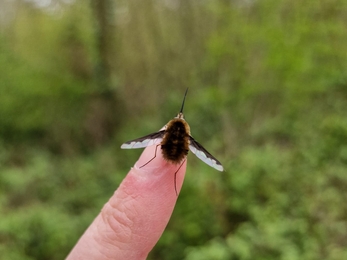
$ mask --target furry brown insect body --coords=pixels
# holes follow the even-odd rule
[[[181,112],[177,117],[169,121],[166,127],[165,134],[161,143],[161,148],[164,159],[175,164],[181,163],[183,159],[187,156],[189,150],[189,146],[190,128],[187,122],[183,119],[183,115]]]

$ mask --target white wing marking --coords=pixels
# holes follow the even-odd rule
[[[122,149],[130,149],[143,148],[148,146],[160,144],[163,138],[165,131],[163,130],[161,131],[147,135],[143,137],[142,137],[123,143],[121,146]]]
[[[214,157],[204,148],[196,141],[191,137],[190,138],[190,142],[189,147],[190,151],[194,154],[200,159],[208,165],[214,168],[219,171],[224,171],[224,169],[220,162]]]

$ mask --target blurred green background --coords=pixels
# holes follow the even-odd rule
[[[169,226],[147,259],[217,260],[221,259],[250,260],[334,260],[347,259],[347,0],[321,0],[313,1],[291,0],[204,0],[94,0],[0,0],[0,257],[6,260],[63,259],[112,194],[140,154],[141,150],[126,151],[119,148],[123,142],[155,131],[178,113],[185,88],[190,87],[185,106],[185,115],[192,129],[193,136],[224,164],[227,172],[219,173],[190,154],[185,182]]]

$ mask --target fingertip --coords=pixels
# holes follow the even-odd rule
[[[186,171],[187,157],[181,163],[175,164],[171,163],[164,159],[160,150],[159,146],[154,145],[146,148],[141,155],[139,159],[134,166],[134,174],[138,173],[143,178],[148,178],[150,182],[155,180],[156,176],[161,177],[160,180],[164,182],[158,185],[168,184],[172,185],[174,193],[176,188],[178,192],[181,189]]]
[[[149,163],[142,167],[140,164],[145,163],[153,158],[156,146],[146,148],[133,168],[129,172],[109,202],[110,207],[107,207],[103,213],[109,216],[118,216],[109,221],[113,226],[117,226],[125,215],[126,219],[132,223],[131,232],[131,240],[127,241],[130,245],[136,245],[148,254],[157,242],[162,234],[170,218],[177,200],[177,195],[175,191],[175,177],[177,178],[176,183],[178,192],[180,191],[184,178],[186,167],[186,161],[179,165],[172,164],[164,160],[161,155],[157,152],[156,157]],[[117,209],[115,213],[110,213],[106,211]],[[141,239],[146,236],[146,240]]]

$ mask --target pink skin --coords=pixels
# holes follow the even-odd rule
[[[156,146],[154,145],[146,148],[135,165],[129,172],[113,195],[104,206],[100,213],[81,237],[66,259],[68,260],[83,259],[91,259],[106,260],[115,259],[131,259],[138,260],[145,259],[157,242],[162,234],[169,220],[174,208],[177,198],[174,185],[174,175],[181,164],[175,165],[168,162],[163,159],[159,146],[158,145],[156,156],[151,162],[144,166],[142,166],[154,157]],[[182,186],[186,169],[186,159],[178,172],[176,178],[177,192],[179,192]]]

